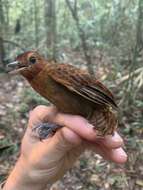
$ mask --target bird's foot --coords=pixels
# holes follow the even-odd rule
[[[40,123],[37,125],[33,127],[32,132],[34,133],[34,137],[35,136],[41,140],[43,140],[49,137],[50,136],[51,136],[60,128],[62,127],[58,125],[53,123],[48,122],[46,123]]]

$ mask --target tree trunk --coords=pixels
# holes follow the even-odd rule
[[[0,67],[3,67],[5,65],[3,63],[5,55],[4,46],[3,39],[0,35]]]
[[[38,37],[39,33],[38,20],[38,11],[37,0],[34,0],[34,17],[35,31],[35,47],[37,48],[39,44],[39,35]]]
[[[3,34],[4,20],[4,16],[3,9],[2,0],[0,0],[0,66],[3,67],[4,65],[3,66],[3,62],[5,55],[4,45],[3,40]]]
[[[52,1],[54,0],[45,0],[45,20],[46,36],[47,39],[46,40],[48,55],[48,57],[52,59],[56,59],[57,48],[56,47],[57,38],[56,21],[56,0]]]

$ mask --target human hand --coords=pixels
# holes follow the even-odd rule
[[[38,106],[31,112],[26,132],[22,141],[21,150],[21,154],[17,164],[16,164],[15,168],[10,177],[13,178],[15,177],[19,182],[18,184],[22,184],[24,187],[24,183],[31,184],[32,189],[43,189],[47,184],[52,183],[61,178],[69,168],[71,168],[76,160],[82,152],[86,149],[91,149],[96,153],[101,155],[105,159],[110,160],[116,163],[124,163],[127,159],[127,154],[122,150],[123,141],[116,131],[114,136],[108,136],[100,138],[97,135],[96,130],[94,130],[91,124],[89,124],[87,120],[80,116],[69,115],[56,112],[54,107]],[[39,123],[44,122],[48,122],[49,120],[56,124],[64,126],[60,129],[52,136],[42,141],[41,141],[33,135],[32,127]],[[24,177],[24,182],[17,175],[20,176],[19,173],[22,173],[23,179]],[[8,186],[8,181],[11,179],[8,179],[6,186]],[[33,188],[33,185],[36,185],[36,188]],[[21,168],[24,168],[23,172]],[[20,188],[22,190],[25,188]]]

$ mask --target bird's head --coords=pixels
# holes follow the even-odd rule
[[[29,51],[24,53],[23,53],[17,56],[17,57],[14,62],[10,63],[7,65],[9,72],[9,73],[14,74],[20,74],[22,75],[29,80],[33,79],[44,67],[46,63],[44,59],[38,52],[34,51]]]

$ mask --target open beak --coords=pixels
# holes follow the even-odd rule
[[[7,69],[8,73],[13,74],[18,74],[21,72],[19,71],[23,71],[26,67],[27,66],[21,66],[19,62],[17,61],[13,61],[15,62],[12,62],[7,65]]]

